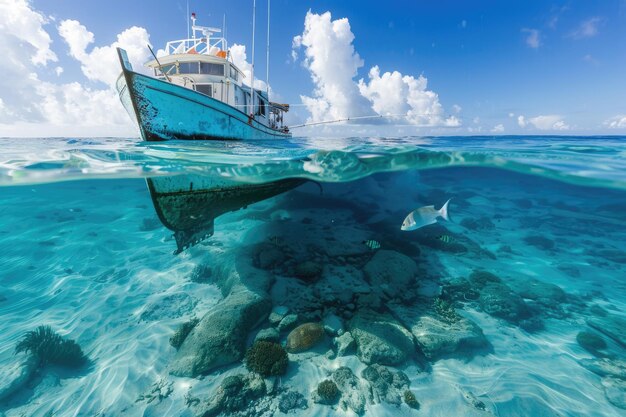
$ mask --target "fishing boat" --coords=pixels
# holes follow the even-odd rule
[[[284,115],[289,109],[289,105],[270,102],[269,89],[265,91],[254,88],[254,65],[249,86],[244,84],[244,73],[233,62],[225,36],[218,36],[221,29],[197,25],[195,12],[191,17],[191,38],[167,42],[164,55],[158,57],[153,53],[154,59],[144,64],[153,72],[151,76],[134,71],[125,49],[117,48],[122,71],[116,85],[119,96],[128,113],[137,123],[142,139],[148,141],[179,140],[243,140],[285,138],[292,136],[284,122]]]

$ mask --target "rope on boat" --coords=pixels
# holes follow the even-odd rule
[[[307,123],[298,125],[290,126],[290,129],[305,127],[326,124],[336,123],[354,120],[371,119],[387,118],[398,117],[406,117],[406,114],[392,114],[388,115],[380,115],[360,116],[343,118],[339,119]]]
[[[350,117],[332,120],[323,121],[300,124],[300,125],[289,126],[290,129],[306,127],[318,125],[337,123],[342,122],[356,120],[370,119],[393,118],[402,118],[406,119],[408,118],[407,114],[387,114],[385,115],[374,115],[362,116]],[[420,127],[426,127],[433,128],[431,127],[444,128],[454,128],[459,126],[449,126],[426,124],[414,124],[409,122],[408,124],[401,126]]]

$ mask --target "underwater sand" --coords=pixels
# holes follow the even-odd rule
[[[625,345],[589,327],[588,319],[626,318],[626,190],[623,138],[558,138],[458,139],[417,138],[418,152],[409,138],[389,144],[381,140],[350,139],[339,143],[294,140],[283,150],[277,145],[234,144],[208,148],[201,144],[137,144],[133,141],[46,139],[42,153],[32,155],[33,140],[0,139],[7,151],[0,162],[0,326],[0,376],[9,377],[22,356],[13,353],[23,334],[43,324],[80,343],[91,364],[80,371],[51,366],[40,369],[24,386],[0,402],[0,416],[194,416],[186,398],[211,399],[225,376],[248,372],[240,361],[197,378],[174,377],[167,370],[177,352],[168,341],[179,325],[193,317],[200,318],[220,303],[223,294],[216,284],[192,282],[194,268],[254,245],[277,241],[299,253],[311,252],[324,269],[319,282],[310,284],[274,269],[272,305],[289,305],[292,287],[310,293],[319,306],[301,317],[323,316],[330,310],[327,292],[312,289],[336,285],[345,293],[336,277],[362,267],[376,252],[360,246],[358,257],[343,253],[368,238],[379,241],[382,249],[404,253],[416,262],[420,271],[411,289],[435,298],[451,278],[468,277],[475,269],[494,272],[512,291],[532,279],[561,287],[567,298],[541,303],[526,299],[544,328],[531,330],[489,314],[473,300],[454,304],[457,313],[474,321],[482,330],[491,347],[480,352],[458,352],[438,360],[428,360],[415,351],[406,362],[389,368],[405,372],[421,408],[367,401],[365,416],[622,416],[626,411],[608,400],[605,390],[606,380],[582,366],[581,361],[595,357],[576,342],[578,331],[598,333],[609,344],[603,354],[615,360],[626,360]],[[291,191],[217,218],[213,236],[176,256],[173,235],[158,219],[143,177],[172,175],[220,176],[255,183],[297,176],[318,181],[321,187],[310,181]],[[277,407],[282,391],[298,391],[307,401],[307,408],[292,410],[290,416],[356,415],[350,410],[313,403],[310,393],[337,368],[348,365],[358,377],[366,366],[354,353],[333,359],[330,334],[312,350],[291,355],[287,374],[277,379],[278,394],[265,396],[263,407],[252,404],[241,415],[284,415]],[[439,207],[451,196],[450,221],[411,232],[398,231],[405,214],[425,204]],[[444,234],[468,250],[459,253],[438,239]],[[320,152],[320,146],[342,152]],[[345,325],[350,318],[338,313]]]

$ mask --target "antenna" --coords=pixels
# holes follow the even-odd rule
[[[254,78],[254,68],[255,46],[255,31],[256,9],[256,0],[253,0],[253,16],[252,39],[252,46],[251,69],[251,84],[250,88],[251,92],[251,113],[254,117]]]
[[[191,13],[192,27],[192,32],[193,38],[195,41],[196,37],[196,17],[196,13],[194,12]]]
[[[228,49],[226,38],[226,14],[224,13],[223,17],[223,21],[222,34],[224,40],[224,44],[223,46],[225,51],[229,50]]]
[[[187,26],[187,39],[191,38],[190,37],[190,33],[189,18],[189,1],[187,0],[186,4],[187,8],[186,18]]]
[[[270,8],[271,0],[268,0],[267,23],[267,41],[266,64],[266,91],[269,102],[269,69],[270,63],[269,59],[270,55]]]

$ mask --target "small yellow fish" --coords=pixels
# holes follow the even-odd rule
[[[369,248],[372,250],[376,250],[380,248],[381,246],[379,242],[375,240],[366,240],[361,243],[363,243]]]
[[[437,239],[444,243],[444,244],[448,244],[453,242],[453,238],[451,236],[447,235],[442,235],[437,238]]]

